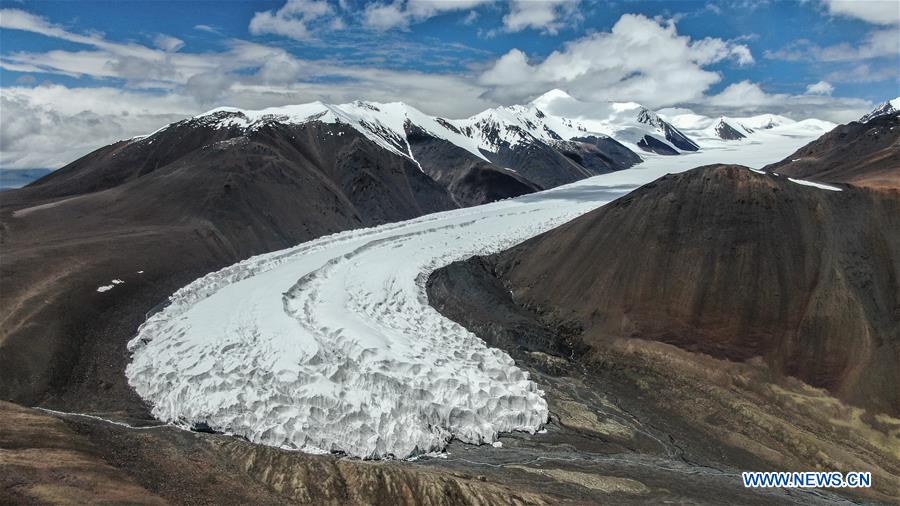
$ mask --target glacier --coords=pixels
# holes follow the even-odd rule
[[[497,442],[501,433],[515,431],[539,432],[548,419],[548,406],[539,387],[501,350],[488,347],[484,341],[429,306],[424,286],[431,271],[458,260],[499,251],[579,216],[665,174],[712,163],[741,163],[755,168],[779,160],[822,133],[788,123],[761,131],[747,142],[712,144],[700,151],[673,158],[649,154],[634,168],[587,179],[554,189],[481,206],[438,213],[403,222],[344,232],[248,259],[198,279],[173,294],[167,307],[147,318],[127,346],[133,357],[126,370],[128,382],[151,407],[155,418],[186,428],[202,422],[217,431],[243,437],[257,443],[315,453],[332,452],[363,458],[407,458],[444,449],[451,439],[476,444]]]

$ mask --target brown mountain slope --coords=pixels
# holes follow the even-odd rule
[[[900,114],[894,113],[877,117],[865,123],[855,122],[839,126],[798,150],[780,162],[766,166],[763,170],[799,178],[883,188],[900,188]]]
[[[125,344],[149,311],[190,280],[251,255],[282,248],[337,231],[395,221],[458,207],[446,190],[426,175],[410,160],[389,153],[347,126],[312,123],[294,127],[272,125],[247,133],[203,129],[187,122],[143,141],[120,143],[98,151],[23,189],[3,192],[0,207],[0,287],[0,398],[32,405],[40,404],[72,408],[99,407],[144,410],[124,380]],[[125,281],[106,293],[96,291],[115,279]]]
[[[761,357],[775,370],[828,390],[845,401],[880,412],[900,413],[900,193],[850,188],[838,193],[788,182],[787,178],[760,174],[738,166],[711,166],[661,178],[610,204],[498,255],[494,267],[519,302],[553,320],[581,328],[581,338],[593,348],[612,338],[632,337],[669,343],[689,351],[737,361]]]

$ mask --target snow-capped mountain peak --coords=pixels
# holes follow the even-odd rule
[[[891,100],[886,101],[880,104],[873,110],[860,118],[859,122],[864,123],[878,117],[896,113],[900,110],[900,96]]]
[[[659,118],[658,114],[644,107],[641,107],[638,113],[637,120],[638,122],[647,124],[655,127],[659,127],[662,125],[663,121]]]
[[[320,102],[255,110],[244,110],[231,107],[219,107],[192,119],[210,126],[235,127],[253,130],[271,122],[301,124],[313,121],[347,124],[386,149],[413,159],[406,139],[408,126],[415,127],[439,139],[446,140],[485,160],[490,160],[489,153],[497,153],[500,149],[538,142],[551,143],[587,137],[613,138],[634,150],[644,149],[642,142],[648,137],[667,145],[673,154],[678,153],[675,148],[693,150],[690,140],[677,145],[683,134],[675,136],[676,142],[671,142],[673,128],[669,126],[652,111],[635,103],[618,103],[588,104],[577,100],[561,90],[553,90],[525,105],[503,106],[486,110],[468,118],[453,120],[430,116],[402,102],[385,103],[358,101],[333,106]],[[559,113],[558,109],[595,112],[575,118]]]
[[[339,105],[316,102],[254,110],[220,107],[186,120],[208,128],[236,130],[226,135],[246,135],[268,126],[279,125],[297,126],[315,122],[337,127],[324,129],[322,135],[343,135],[349,127],[389,152],[411,160],[425,172],[429,163],[433,166],[437,161],[436,155],[458,157],[461,149],[481,161],[516,172],[524,171],[542,187],[569,182],[575,178],[637,163],[644,156],[681,154],[698,150],[706,140],[739,140],[757,131],[796,123],[782,116],[767,114],[745,118],[707,117],[682,109],[664,114],[635,102],[590,102],[579,100],[561,89],[553,89],[522,105],[501,106],[485,110],[468,118],[450,119],[433,116],[402,102],[383,103],[360,100]],[[832,125],[821,122],[799,125],[807,129],[829,129]],[[131,142],[152,142],[155,133]],[[569,174],[561,179],[552,175],[553,171]]]
[[[742,133],[739,129],[727,122],[724,117],[720,117],[714,128],[716,136],[724,140],[738,140],[746,138],[746,135]],[[742,125],[738,124],[741,128],[751,134],[752,130]]]

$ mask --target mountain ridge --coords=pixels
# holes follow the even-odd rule
[[[769,172],[833,183],[845,183],[876,188],[900,188],[900,110],[880,111],[878,107],[866,121],[853,122],[836,127],[819,138],[800,148],[783,160],[766,166],[762,169]]]

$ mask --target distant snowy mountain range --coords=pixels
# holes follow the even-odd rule
[[[415,162],[426,174],[434,175],[426,164],[439,156],[433,150],[435,140],[446,149],[459,148],[475,159],[515,173],[541,188],[547,188],[593,175],[623,169],[640,162],[646,156],[684,154],[702,149],[706,145],[752,138],[756,130],[784,130],[786,134],[798,129],[824,133],[836,125],[813,118],[797,122],[783,116],[768,114],[743,118],[712,118],[681,109],[654,111],[634,102],[589,103],[581,101],[558,89],[548,92],[527,104],[493,108],[464,119],[450,119],[432,116],[402,102],[382,103],[358,101],[337,106],[318,102],[256,110],[220,107],[185,121],[216,129],[234,128],[250,132],[272,124],[295,125],[313,122],[348,125],[386,150]],[[151,142],[156,133],[136,139]],[[433,144],[422,154],[422,142]]]
[[[660,110],[660,115],[667,119],[670,123],[696,140],[702,146],[710,142],[739,140],[753,137],[755,133],[765,130],[770,131],[783,131],[787,134],[793,131],[816,132],[824,133],[833,129],[836,125],[830,122],[816,119],[808,119],[796,121],[781,115],[771,114],[764,114],[748,117],[730,117],[722,116],[714,118],[696,114],[685,109],[672,109]]]

